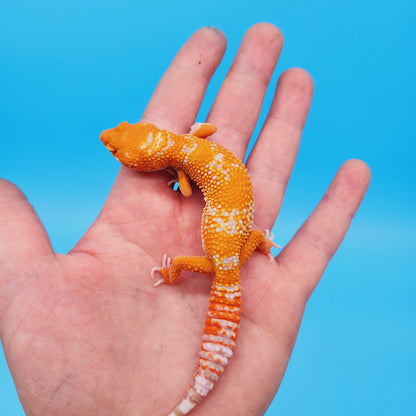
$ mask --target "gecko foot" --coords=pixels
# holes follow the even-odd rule
[[[271,245],[279,249],[281,249],[281,246],[273,242],[274,235],[273,234],[269,229],[266,229],[265,232],[265,237],[269,242]],[[271,262],[275,260],[274,257],[270,251],[268,254],[267,254]]]
[[[281,246],[273,242],[274,235],[273,234],[270,230],[266,229],[265,232],[265,238],[268,239],[273,246],[279,249],[282,248]]]
[[[158,267],[158,266],[152,268],[151,271],[151,277],[154,281],[156,277],[155,274],[157,272],[161,273],[162,269],[170,267],[172,264],[172,259],[165,254],[164,253],[162,260],[162,266]],[[155,288],[157,286],[158,286],[164,282],[164,278],[163,277],[159,279],[154,283]]]
[[[178,180],[178,175],[176,170],[172,168],[167,168],[166,170],[172,177],[172,178],[168,180],[167,185],[171,188],[175,190],[176,190],[179,179]]]

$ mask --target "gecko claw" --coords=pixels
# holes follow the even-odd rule
[[[159,286],[160,284],[164,283],[164,279],[162,278],[158,280],[152,285],[155,287]]]
[[[153,267],[151,270],[151,277],[154,281],[156,278],[155,273],[158,272],[160,272],[162,268],[160,267]]]

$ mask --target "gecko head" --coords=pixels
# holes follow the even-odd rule
[[[117,151],[121,150],[124,146],[123,142],[123,138],[124,134],[130,125],[128,122],[122,122],[115,128],[105,130],[101,133],[100,138],[102,142],[110,152],[114,155],[116,155]]]
[[[154,138],[156,127],[149,123],[143,122],[132,124],[125,121],[121,123],[116,127],[108,130],[104,130],[100,135],[100,139],[106,147],[113,155],[117,160],[126,166],[141,171],[151,171],[163,169],[167,166],[161,166],[155,155],[161,143],[156,144]]]

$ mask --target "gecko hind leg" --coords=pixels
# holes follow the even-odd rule
[[[273,246],[277,248],[282,248],[276,244],[272,241],[273,235],[269,230],[266,230],[264,235],[260,230],[255,229],[250,232],[249,236],[244,245],[242,249],[240,258],[241,264],[243,264],[248,261],[248,260],[256,249],[262,253],[268,256],[271,261],[275,260],[271,253],[271,249]]]
[[[161,274],[162,278],[158,280],[154,283],[154,287],[160,285],[161,283],[174,284],[182,271],[191,271],[203,274],[213,274],[215,271],[213,262],[208,258],[204,256],[180,256],[176,257],[172,260],[165,254],[164,254],[161,267],[153,267],[151,270],[151,277],[155,280],[155,273],[158,272]]]

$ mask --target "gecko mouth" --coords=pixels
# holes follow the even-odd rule
[[[108,133],[110,132],[106,130],[102,132],[100,136],[100,139],[107,149],[113,154],[115,154],[117,150],[115,147],[110,144],[111,138],[111,134]]]
[[[113,154],[115,154],[117,150],[117,149],[109,144],[106,144],[106,148]]]

